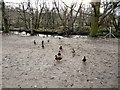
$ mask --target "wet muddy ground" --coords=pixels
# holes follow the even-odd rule
[[[27,88],[35,88],[33,87],[42,88],[117,88],[118,86],[118,77],[117,79],[118,71],[118,40],[114,39],[97,39],[83,38],[85,37],[79,38],[80,37],[74,38],[63,38],[59,39],[58,37],[46,37],[34,36],[30,36],[24,37],[26,36],[12,35],[2,35],[2,87],[5,88],[20,88],[18,87]],[[59,63],[55,61],[55,55],[58,53],[60,44],[63,48],[63,50],[61,50],[61,55],[62,59]],[[41,46],[41,41],[44,40],[44,46],[45,44],[44,50]],[[87,60],[85,63],[81,59],[85,56]],[[72,51],[73,47],[75,50],[75,55],[74,57]],[[37,43],[37,45],[34,45],[33,41],[35,40]],[[46,41],[50,40],[50,42]]]

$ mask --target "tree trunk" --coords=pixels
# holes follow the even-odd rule
[[[29,21],[30,19],[29,25],[30,29],[29,27],[31,34],[32,35],[34,35],[33,28],[33,7],[32,9],[30,0],[28,0],[28,4],[29,14]]]
[[[120,32],[120,16],[118,16],[118,32]]]
[[[7,15],[5,11],[5,4],[3,0],[2,2],[2,15],[3,19],[2,23],[3,27],[3,31],[4,33],[8,33],[9,32],[9,28]]]
[[[33,28],[33,19],[34,21],[33,15],[33,11],[31,7],[30,9],[30,27],[31,35],[34,35]]]
[[[91,3],[94,10],[94,13],[91,18],[91,29],[90,36],[93,37],[97,37],[98,35],[99,23],[100,9],[100,2],[94,2],[92,3]]]
[[[93,15],[92,19],[91,28],[90,36],[93,37],[97,37],[98,33],[98,28],[99,30],[98,26],[98,22],[99,18],[98,17],[94,17]]]

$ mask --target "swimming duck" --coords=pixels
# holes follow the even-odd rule
[[[86,58],[85,55],[82,61],[85,62],[86,62]]]

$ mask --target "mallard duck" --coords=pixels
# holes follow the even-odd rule
[[[75,51],[73,47],[72,52],[73,56],[72,54],[73,58],[75,55]]]
[[[61,51],[63,49],[61,45],[59,48]]]
[[[42,46],[44,43],[44,41],[42,41]]]
[[[34,45],[36,45],[36,41],[34,39]]]
[[[59,61],[63,58],[59,56],[59,58],[56,54],[55,56],[55,60]]]
[[[58,56],[61,56],[60,50],[58,53]]]
[[[42,45],[42,48],[44,48],[44,45]]]
[[[86,58],[85,55],[82,61],[85,62],[86,62]]]
[[[74,47],[72,50],[72,53],[75,53]]]
[[[50,42],[50,40],[46,41],[49,42]]]

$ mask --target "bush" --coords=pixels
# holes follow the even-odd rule
[[[109,33],[110,31],[109,30],[111,29],[107,28],[100,28],[98,32],[99,37],[100,36],[103,36]],[[114,27],[112,27],[112,33],[115,33],[116,31]]]
[[[89,35],[90,31],[90,26],[86,26],[82,27],[77,27],[75,30],[76,33],[82,35]]]

